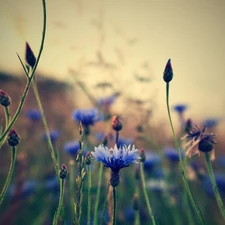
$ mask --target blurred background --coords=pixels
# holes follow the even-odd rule
[[[91,128],[90,141],[91,150],[101,142],[104,134],[109,135],[111,145],[115,134],[110,129],[110,120],[112,115],[120,115],[124,126],[121,137],[125,143],[134,143],[139,148],[143,147],[149,151],[150,166],[146,165],[146,171],[150,170],[148,177],[150,191],[164,191],[165,183],[176,183],[178,178],[174,175],[176,171],[179,175],[176,158],[171,161],[170,148],[174,147],[168,120],[165,101],[166,85],[162,78],[165,65],[170,57],[175,76],[170,84],[170,94],[171,112],[178,138],[184,135],[185,122],[190,118],[195,123],[201,126],[206,125],[209,131],[215,133],[217,142],[216,149],[217,161],[213,162],[219,177],[221,190],[225,193],[224,126],[225,94],[224,84],[225,42],[225,2],[221,0],[211,1],[204,0],[180,1],[125,0],[117,1],[107,0],[103,1],[87,0],[47,0],[47,29],[44,50],[36,74],[41,99],[55,143],[55,147],[60,151],[62,162],[68,163],[71,157],[65,145],[79,138],[78,125],[72,118],[73,110],[96,107],[105,117]],[[58,191],[53,168],[44,135],[44,130],[39,115],[29,110],[37,110],[37,104],[31,87],[20,117],[15,126],[21,137],[21,143],[17,168],[5,206],[0,215],[0,220],[7,224],[30,224],[31,219],[36,218],[34,224],[50,224],[57,200],[52,197],[52,189]],[[23,59],[25,54],[25,42],[29,43],[35,55],[38,55],[42,31],[42,1],[16,0],[0,0],[0,86],[12,99],[11,111],[14,115],[20,99],[20,95],[26,85],[26,79],[16,53]],[[208,183],[203,158],[195,157],[190,162],[190,171],[195,174],[193,186],[197,195],[203,187],[206,191],[200,196],[202,200],[201,205],[210,224],[220,224],[220,217]],[[8,170],[10,157],[7,145],[3,145],[0,162],[2,167],[0,178],[2,185]],[[180,224],[181,218],[173,218],[173,207],[166,205],[160,206],[156,197],[154,207],[159,217],[162,210],[170,209],[169,221],[174,224]],[[129,213],[120,215],[119,224],[134,223],[127,218],[132,218],[130,208]],[[176,202],[179,209],[181,189],[178,193],[173,192],[171,202]],[[121,192],[128,195],[126,199],[132,199],[134,187],[127,193],[121,186]],[[128,188],[133,183],[122,174],[122,179]],[[210,209],[205,206],[210,204],[214,209],[214,217],[210,218]],[[2,108],[0,114],[1,124],[4,120],[4,112]],[[126,208],[126,201],[120,201],[120,207]],[[44,213],[42,209],[43,205],[50,205]],[[15,193],[15,184],[20,188]],[[166,172],[168,181],[163,179]],[[143,208],[143,218],[147,217]],[[167,224],[162,218],[162,224]],[[24,221],[24,214],[28,214]]]

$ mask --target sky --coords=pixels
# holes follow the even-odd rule
[[[206,0],[108,0],[101,1],[90,0],[47,0],[47,29],[44,49],[37,72],[53,78],[73,83],[71,71],[76,71],[77,78],[86,84],[97,97],[101,97],[104,93],[95,88],[98,83],[108,82],[113,84],[114,89],[123,93],[124,98],[139,99],[152,102],[145,107],[155,107],[156,115],[166,115],[165,94],[165,84],[162,78],[166,62],[170,57],[173,67],[174,77],[170,85],[170,104],[188,104],[188,116],[203,119],[210,117],[224,118],[225,104],[224,72],[225,58],[225,1],[221,0],[210,1]],[[20,75],[24,74],[16,54],[17,53],[24,59],[25,42],[28,42],[36,55],[39,49],[42,30],[42,1],[18,0],[0,0],[0,70]],[[125,104],[123,110],[127,108]]]

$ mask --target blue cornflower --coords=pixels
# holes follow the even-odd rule
[[[25,116],[32,121],[37,121],[41,119],[42,118],[41,111],[40,113],[39,109],[31,109],[29,110],[25,113]]]
[[[166,158],[172,162],[178,162],[179,160],[179,156],[177,150],[174,148],[169,147],[165,147],[164,150],[164,154]],[[185,152],[181,151],[182,158],[184,157],[184,153]]]
[[[60,132],[57,130],[51,130],[50,133],[50,138],[53,143],[60,137]],[[46,141],[47,141],[47,137],[46,133],[43,133],[42,138]]]
[[[64,146],[63,148],[64,152],[65,152],[71,155],[72,156],[76,156],[80,148],[80,145],[78,141],[69,141],[71,142],[67,142]]]
[[[202,125],[206,127],[207,128],[211,128],[215,127],[218,123],[220,121],[218,119],[208,118],[210,119],[206,119],[204,120]]]
[[[173,108],[177,113],[181,114],[187,109],[187,105],[183,104],[178,104],[173,107]]]
[[[59,184],[58,177],[54,174],[49,174],[45,179],[44,183],[44,187],[49,191],[54,191],[58,192],[59,190]]]
[[[135,146],[133,146],[129,145],[128,147],[125,145],[121,147],[118,148],[116,144],[113,148],[104,147],[104,145],[99,145],[99,147],[95,147],[95,151],[90,153],[92,154],[92,155],[97,161],[102,162],[105,167],[109,167],[110,168],[112,172],[110,182],[113,187],[116,187],[119,183],[119,173],[120,169],[121,169],[128,166],[132,163],[137,163],[140,158],[138,149],[135,149]]]
[[[82,122],[82,125],[88,127],[86,126],[94,125],[96,121],[97,122],[103,120],[103,117],[99,115],[99,111],[97,109],[93,108],[91,109],[80,109],[74,110],[72,115],[73,119],[79,122]]]

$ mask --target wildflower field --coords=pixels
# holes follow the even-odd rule
[[[50,224],[59,225],[106,225],[110,224],[115,225],[193,225],[197,224],[220,225],[225,224],[225,169],[224,138],[219,131],[223,120],[216,118],[197,120],[191,117],[187,117],[189,106],[182,103],[174,105],[170,105],[170,90],[175,77],[172,58],[167,60],[160,75],[164,87],[166,109],[164,113],[167,120],[157,123],[152,123],[152,114],[154,114],[154,103],[147,109],[143,101],[131,98],[119,102],[123,95],[123,89],[116,88],[109,82],[101,81],[94,89],[102,93],[100,97],[81,81],[77,71],[70,70],[74,82],[64,82],[44,77],[36,72],[42,57],[42,51],[45,47],[46,25],[46,19],[47,13],[45,0],[42,0],[43,14],[43,24],[39,52],[34,52],[28,42],[24,43],[25,49],[24,55],[18,55],[18,59],[24,72],[23,76],[17,77],[7,73],[0,72],[0,166],[0,224],[7,225],[46,225]],[[136,77],[136,82],[141,85],[150,81],[146,78]],[[125,109],[118,113],[116,107],[118,103]]]

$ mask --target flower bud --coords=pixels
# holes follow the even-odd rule
[[[5,107],[9,106],[11,102],[9,96],[2,90],[0,90],[0,104],[4,106]]]
[[[36,62],[36,58],[32,50],[27,42],[26,43],[26,48],[25,57],[27,64],[33,68]]]
[[[123,128],[121,121],[120,123],[120,119],[119,116],[113,116],[112,121],[112,127],[115,131],[119,131],[122,130],[122,126]]]
[[[60,169],[59,176],[61,179],[65,179],[68,173],[68,170],[65,164],[62,164],[61,168]]]
[[[86,165],[90,165],[91,163],[91,153],[89,152],[87,152],[85,157],[85,161]]]
[[[163,78],[166,83],[168,83],[172,80],[173,76],[173,72],[171,64],[171,60],[169,59],[167,63],[163,74]]]
[[[201,139],[198,145],[198,149],[203,152],[208,152],[212,151],[214,147],[213,144],[215,144],[215,142],[211,137],[210,135],[207,136]]]
[[[141,162],[145,162],[146,158],[145,150],[143,148],[139,150],[139,154],[141,159],[140,160]]]
[[[9,145],[13,147],[18,145],[20,141],[20,138],[16,131],[12,129],[13,130],[9,130],[11,131],[9,132],[7,140]]]

